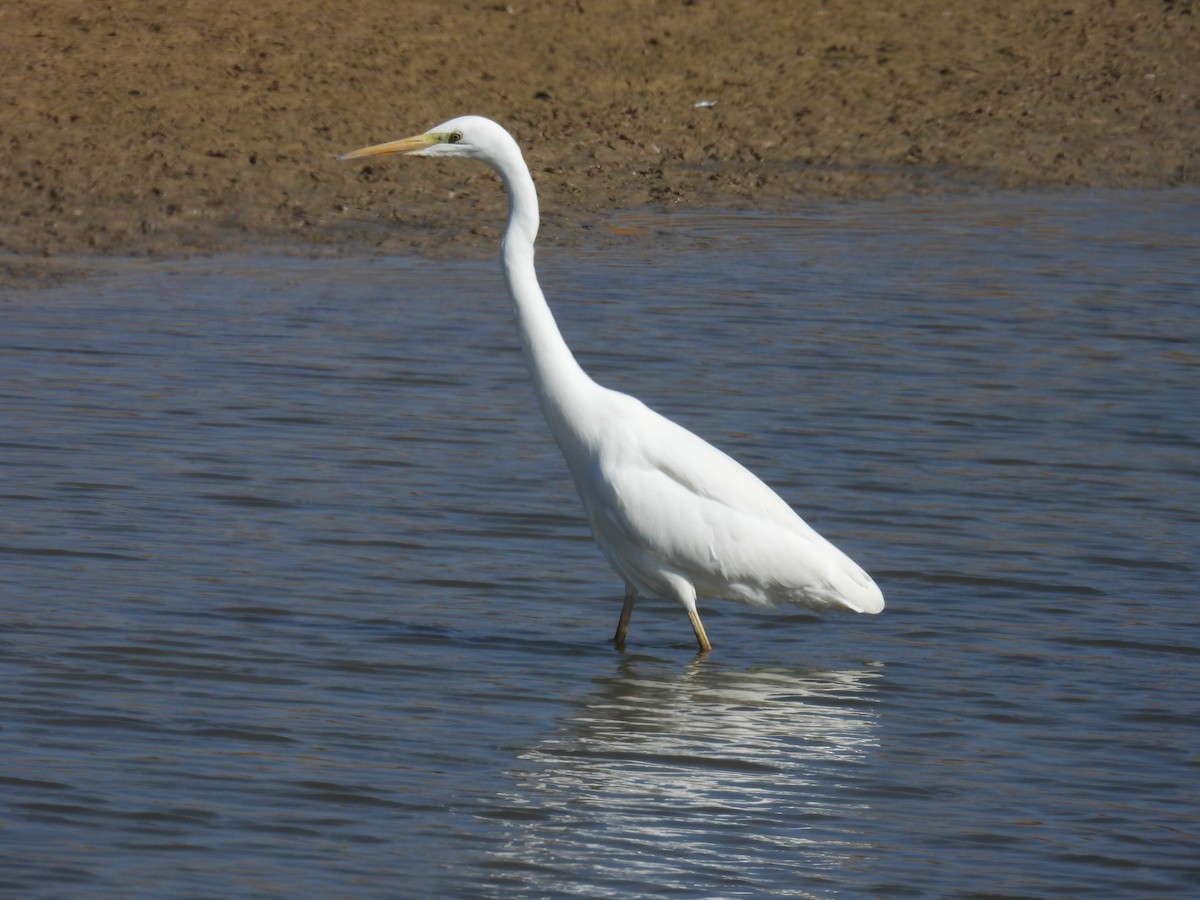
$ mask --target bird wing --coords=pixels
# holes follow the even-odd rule
[[[848,606],[855,609],[868,609],[874,602],[854,598],[863,592],[879,591],[862,570],[808,525],[767,484],[722,451],[633,398],[619,394],[589,475],[591,502],[585,497],[595,534],[609,559],[637,584],[654,585],[664,570],[690,579],[699,596],[729,596],[765,605],[786,601],[813,606]]]

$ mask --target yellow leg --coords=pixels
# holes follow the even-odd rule
[[[616,632],[614,636],[614,643],[618,646],[624,645],[629,623],[635,602],[637,598],[637,590],[630,585],[626,585],[626,589],[623,607],[620,616]]]
[[[701,653],[711,651],[712,646],[708,639],[704,628],[697,611],[694,609],[688,609],[688,616],[694,630]]]

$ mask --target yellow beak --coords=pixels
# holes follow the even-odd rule
[[[439,142],[436,136],[428,133],[394,141],[370,146],[351,151],[338,156],[337,160],[345,160],[373,156],[400,153],[410,153],[427,148]]]

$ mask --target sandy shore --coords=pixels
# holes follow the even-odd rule
[[[1067,3],[928,0],[876,4],[836,0],[521,0],[505,2],[266,0],[244,5],[208,0],[170,3],[76,0],[7,0],[0,9],[4,42],[0,134],[6,153],[0,176],[0,250],[30,258],[70,254],[179,254],[267,246],[467,252],[490,245],[501,225],[503,202],[495,179],[479,165],[418,160],[335,163],[338,151],[422,131],[453,115],[472,112],[502,120],[523,144],[543,197],[545,240],[569,242],[611,210],[649,205],[769,207],[820,198],[1012,186],[1195,184],[1200,147],[1200,13],[1190,0],[1121,0]]]

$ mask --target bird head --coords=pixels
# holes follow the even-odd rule
[[[463,116],[445,122],[420,135],[358,149],[341,155],[337,159],[344,160],[380,155],[399,154],[426,157],[451,157],[479,159],[489,162],[515,143],[509,134],[495,122],[479,116]]]

